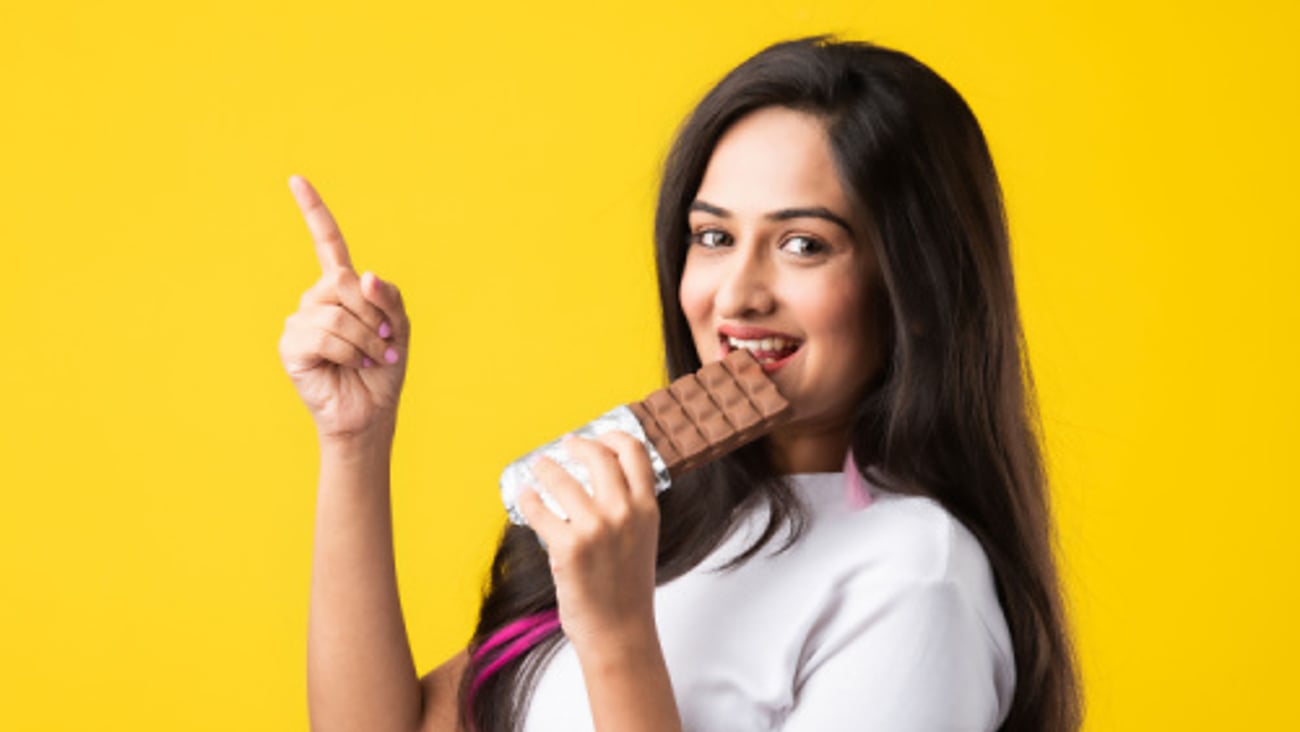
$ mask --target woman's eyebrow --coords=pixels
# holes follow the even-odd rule
[[[816,206],[784,209],[768,213],[765,218],[772,221],[782,221],[801,218],[820,218],[831,222],[841,227],[852,237],[853,233],[852,227],[846,220],[824,207]],[[730,218],[732,214],[726,209],[697,199],[689,206],[689,211],[699,211],[723,218]]]

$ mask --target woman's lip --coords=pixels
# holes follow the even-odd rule
[[[795,341],[800,340],[793,336],[779,332],[761,328],[742,326],[722,325],[718,330],[720,337],[730,337],[742,340],[758,340],[768,338],[781,338],[786,340]]]

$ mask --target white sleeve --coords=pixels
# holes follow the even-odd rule
[[[892,732],[985,732],[996,729],[1001,720],[997,665],[1009,663],[993,642],[971,599],[959,584],[949,581],[910,583],[902,587],[842,588],[844,593],[823,626],[815,631],[796,682],[795,703],[780,729],[784,732],[854,732],[878,730]]]

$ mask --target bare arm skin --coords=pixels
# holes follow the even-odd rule
[[[468,664],[468,653],[464,650],[428,674],[421,680],[424,702],[423,717],[419,732],[463,732],[463,728],[459,726],[457,705],[459,686]]]
[[[422,705],[421,690],[407,636],[396,581],[390,514],[388,445],[382,441],[345,443],[324,440],[321,446],[321,467],[314,540],[307,656],[308,703],[313,730],[416,730]]]
[[[602,732],[679,732],[682,728],[669,676],[655,629],[653,625],[638,632],[630,630],[624,634],[620,643],[607,643],[581,654],[579,658],[590,701],[595,729]]]
[[[318,495],[308,636],[308,700],[313,731],[352,730],[446,732],[459,731],[457,716],[458,687],[468,659],[463,651],[421,679],[417,677],[401,607],[395,572],[389,494],[389,450],[387,444],[323,442],[322,446],[320,490]]]
[[[405,626],[396,578],[391,515],[390,464],[399,398],[407,360],[410,328],[398,288],[368,273],[358,276],[334,219],[311,186],[299,177],[289,183],[311,231],[322,270],[321,279],[303,294],[298,311],[288,317],[279,347],[285,368],[316,423],[320,447],[320,469],[313,550],[307,660],[308,706],[314,732],[458,732],[458,690],[469,661],[463,651],[421,679],[417,675]],[[554,462],[538,466],[539,477],[574,520],[567,524],[550,513],[530,490],[521,498],[521,508],[549,546],[562,627],[579,656],[597,730],[604,732],[673,732],[682,728],[654,622],[653,600],[658,521],[652,471],[643,445],[624,433],[613,433],[592,441],[575,438],[569,446],[586,464],[599,485],[594,500]]]
[[[297,311],[287,318],[279,349],[285,368],[316,424],[321,452],[313,551],[307,657],[308,705],[312,729],[321,732],[355,730],[404,732],[456,730],[456,690],[465,665],[462,653],[421,679],[416,672],[400,604],[393,548],[390,493],[390,458],[411,330],[398,288],[368,273],[358,276],[334,219],[309,183],[295,176],[289,184],[310,230],[322,271],[321,279],[303,294]]]

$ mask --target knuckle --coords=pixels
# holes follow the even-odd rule
[[[529,521],[530,525],[533,522],[536,505],[539,499],[534,495],[534,491],[530,489],[526,489],[519,494],[517,498],[517,504],[520,510]]]
[[[347,320],[347,316],[344,310],[339,307],[335,306],[329,308],[325,320],[326,327],[332,330],[339,331],[346,325]]]
[[[300,309],[305,309],[325,299],[330,289],[328,284],[322,276],[322,279],[303,292],[299,299],[299,305]]]
[[[610,433],[604,433],[594,438],[586,441],[590,446],[593,453],[603,456],[614,456],[617,454],[613,447],[608,443],[606,436]]]
[[[347,290],[350,284],[351,272],[341,268],[333,270],[325,277],[330,287],[340,295]]]
[[[584,557],[595,552],[595,548],[603,542],[605,535],[604,525],[600,522],[593,521],[579,526],[572,532],[573,542],[570,548],[572,556],[576,558]]]
[[[311,340],[311,344],[314,352],[318,354],[323,354],[327,348],[330,341],[330,336],[327,332],[319,330],[314,332]]]
[[[632,457],[636,456],[638,451],[643,451],[644,447],[641,441],[624,431],[619,430],[610,433],[610,439],[612,447],[617,451],[620,456],[627,457]]]
[[[536,475],[544,474],[549,474],[551,469],[555,464],[548,456],[542,455],[535,458],[529,466],[530,471]]]
[[[657,519],[659,512],[659,504],[656,496],[650,494],[648,495],[635,495],[630,499],[633,509],[637,514]]]
[[[624,527],[631,523],[634,513],[631,505],[623,501],[618,501],[608,509],[607,515],[610,523],[619,528]]]
[[[626,448],[639,443],[639,441],[624,430],[612,430],[608,435],[613,444],[622,448]]]
[[[647,448],[646,443],[629,435],[626,438],[626,454],[631,457],[648,462],[649,454]]]
[[[608,460],[616,455],[609,448],[598,441],[593,440],[581,445],[581,450],[591,459],[603,462]]]
[[[518,501],[520,505],[531,509],[537,507],[541,502],[540,497],[532,486],[527,486],[520,491],[518,497]]]
[[[339,248],[346,247],[346,243],[341,233],[337,226],[330,226],[328,230],[322,235],[322,242],[323,242],[334,248]],[[319,210],[326,215],[330,215],[327,208],[323,203],[319,206]]]

